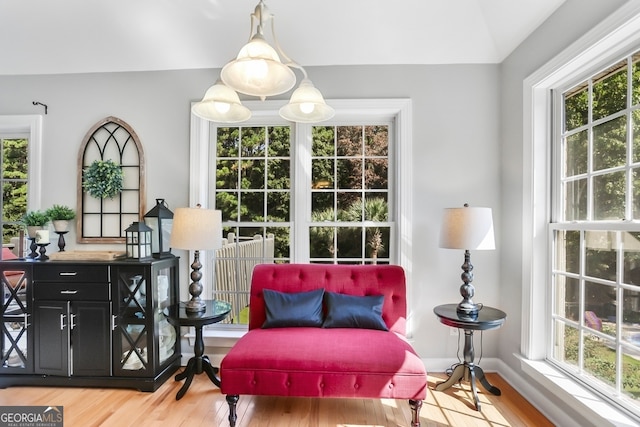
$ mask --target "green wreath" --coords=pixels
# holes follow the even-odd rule
[[[121,192],[123,187],[123,180],[124,176],[121,166],[110,160],[103,161],[101,160],[94,160],[90,166],[83,171],[83,181],[82,186],[85,191],[95,198],[113,198]]]

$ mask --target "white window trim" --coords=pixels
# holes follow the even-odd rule
[[[326,100],[336,111],[338,122],[347,122],[352,118],[361,119],[363,114],[394,117],[396,134],[393,140],[398,142],[395,151],[397,163],[403,167],[394,167],[396,187],[395,205],[397,214],[397,256],[398,264],[404,268],[407,282],[407,302],[415,301],[412,297],[412,229],[413,223],[412,216],[413,208],[411,191],[413,174],[412,161],[412,104],[410,99],[400,98],[398,99],[378,99]],[[190,207],[199,203],[204,207],[209,207],[208,166],[212,137],[212,127],[211,123],[198,117],[191,113],[189,198]],[[273,101],[245,101],[244,105],[252,111],[254,120],[270,111],[276,111],[287,101]],[[414,307],[408,305],[407,336],[411,336]],[[209,287],[204,286],[202,298],[209,298]],[[205,336],[217,336],[211,331],[205,331]],[[203,278],[207,276],[203,266]],[[190,253],[190,259],[194,256]],[[337,122],[333,119],[332,124]]]
[[[42,115],[0,115],[0,133],[7,134],[16,133],[29,134],[28,163],[28,177],[29,187],[27,197],[27,205],[28,209],[39,209],[41,205],[42,183]]]
[[[548,227],[551,209],[550,180],[551,169],[552,101],[551,90],[564,85],[569,81],[587,73],[598,63],[604,64],[627,53],[640,44],[640,2],[632,1],[624,5],[592,30],[526,79],[523,84],[523,186],[522,307],[521,354],[515,354],[521,361],[521,368],[561,401],[583,414],[597,425],[636,425],[634,420],[563,374],[546,361],[546,352],[550,337],[550,316],[551,300],[548,271],[551,262],[548,244]]]

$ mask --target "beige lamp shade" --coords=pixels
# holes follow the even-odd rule
[[[201,208],[188,208],[177,208],[174,213],[173,224],[170,242],[171,247],[176,249],[193,250],[209,250],[221,247],[222,241],[221,211]]]
[[[495,250],[494,232],[492,216],[492,209],[484,207],[463,207],[461,208],[446,208],[443,213],[440,238],[440,248],[472,250]]]

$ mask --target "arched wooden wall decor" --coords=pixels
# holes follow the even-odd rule
[[[78,191],[77,242],[82,243],[125,243],[125,230],[132,222],[141,220],[145,212],[145,176],[144,153],[138,137],[132,127],[122,120],[115,117],[108,117],[93,126],[86,134],[78,156]],[[83,172],[95,160],[111,160],[121,166],[124,175],[123,188],[120,194],[112,198],[95,198],[84,191],[82,186]]]

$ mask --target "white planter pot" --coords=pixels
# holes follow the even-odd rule
[[[41,226],[27,226],[27,233],[29,238],[34,238],[36,237],[36,233],[38,230],[42,230],[45,229]]]
[[[68,231],[69,221],[67,220],[54,220],[52,221],[54,229],[57,232],[63,232]]]

